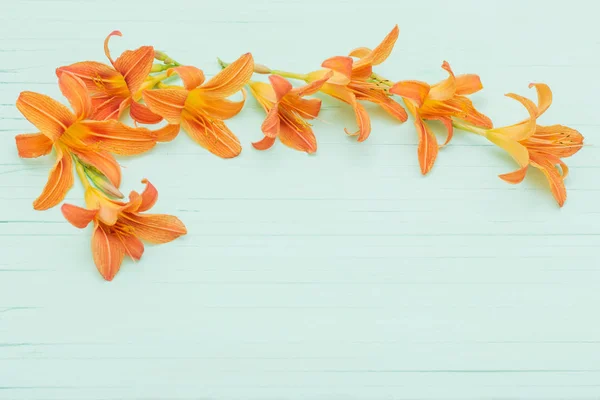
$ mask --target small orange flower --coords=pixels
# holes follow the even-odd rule
[[[390,92],[403,98],[408,109],[415,119],[415,123],[419,136],[418,156],[422,174],[428,173],[432,168],[438,153],[438,144],[435,136],[425,120],[438,120],[443,123],[447,130],[447,138],[443,146],[449,143],[453,135],[453,119],[459,119],[478,127],[489,128],[493,127],[491,119],[477,111],[471,101],[465,96],[477,92],[483,88],[479,76],[474,74],[467,74],[455,76],[449,65],[445,60],[441,67],[446,70],[449,75],[447,79],[432,86],[424,82],[418,81],[402,81],[395,84],[390,88]]]
[[[562,207],[567,197],[564,181],[568,173],[568,166],[560,159],[571,156],[580,150],[583,146],[583,137],[578,131],[562,125],[543,126],[537,125],[537,119],[550,107],[552,100],[552,92],[547,85],[539,83],[531,83],[529,87],[535,87],[538,95],[538,102],[537,106],[530,100],[521,96],[510,93],[506,95],[520,102],[527,108],[530,115],[528,119],[514,125],[486,130],[471,129],[474,133],[479,133],[495,144],[507,151],[521,167],[513,172],[500,175],[500,178],[512,184],[520,183],[525,177],[527,170],[530,165],[540,170],[546,177],[549,183],[551,191],[558,204]],[[560,166],[560,170],[556,168],[556,164]]]
[[[322,86],[321,91],[352,106],[356,115],[356,120],[358,127],[358,132],[351,133],[346,129],[346,134],[358,136],[358,141],[365,141],[371,132],[370,118],[366,110],[358,101],[363,100],[378,104],[393,117],[402,122],[407,121],[407,114],[403,107],[391,98],[387,87],[372,77],[372,67],[380,64],[388,58],[399,35],[399,29],[396,25],[393,29],[375,49],[361,48],[356,49],[350,53],[350,57],[337,56],[325,60],[321,66],[325,69],[308,73],[308,82],[318,80],[330,71],[334,71],[333,76]],[[360,57],[355,62],[351,56]]]
[[[133,119],[141,123],[155,123],[160,122],[161,118],[153,114],[144,106],[136,102],[140,97],[139,92],[144,82],[151,72],[155,52],[152,46],[144,46],[132,51],[128,50],[115,60],[112,59],[108,46],[109,41],[112,36],[122,36],[121,31],[113,31],[106,38],[104,44],[104,51],[112,67],[102,63],[90,61],[80,62],[67,66],[57,68],[56,73],[59,77],[63,71],[71,72],[82,79],[91,95],[93,114],[88,117],[95,120],[119,119],[126,108],[131,106],[130,113]]]
[[[132,190],[128,203],[110,200],[94,187],[87,187],[85,195],[87,209],[69,204],[63,204],[61,210],[65,218],[74,226],[78,228],[85,228],[90,222],[94,220],[94,229],[92,237],[92,249],[94,261],[99,272],[108,281],[112,280],[119,270],[124,256],[128,255],[132,260],[136,261],[140,259],[144,251],[144,246],[141,240],[155,244],[167,243],[187,233],[185,225],[175,216],[160,214],[142,214],[154,205],[158,197],[158,193],[154,186],[144,179],[141,183],[146,183],[146,188],[141,195]]]
[[[144,101],[151,111],[164,118],[169,124],[171,135],[161,135],[161,141],[173,140],[178,133],[180,125],[188,133],[193,140],[212,153],[223,158],[233,158],[241,153],[241,145],[238,139],[222,121],[237,115],[241,110],[246,99],[236,102],[225,99],[241,90],[247,84],[253,73],[253,59],[251,53],[246,53],[204,84],[204,75],[202,71],[192,66],[182,66],[168,70],[169,74],[178,73],[185,87],[142,91]]]
[[[47,96],[32,92],[22,92],[15,104],[24,117],[39,129],[39,133],[17,135],[15,139],[20,158],[32,158],[49,154],[53,147],[56,151],[57,161],[50,173],[48,181],[41,194],[32,204],[36,210],[44,210],[59,204],[73,184],[73,155],[84,163],[94,167],[107,177],[116,188],[120,186],[121,174],[120,168],[111,153],[126,155],[140,154],[154,147],[156,142],[156,135],[145,128],[132,128],[116,120],[96,121],[87,120],[92,113],[92,102],[82,80],[68,72],[63,72],[59,77],[59,85],[63,94],[69,101],[75,113],[57,101]]]
[[[322,86],[334,73],[330,72],[322,78],[302,87],[293,88],[289,81],[277,75],[269,75],[271,85],[261,82],[249,82],[250,89],[257,100],[268,114],[261,128],[265,136],[261,141],[252,144],[257,150],[266,150],[274,144],[275,138],[279,137],[282,143],[291,148],[313,154],[317,149],[317,142],[311,127],[305,120],[317,118],[322,104],[320,99],[303,99],[303,97],[318,92]]]

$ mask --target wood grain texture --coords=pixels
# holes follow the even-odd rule
[[[600,125],[596,95],[600,90],[600,33],[590,1],[406,1],[308,0],[212,1],[174,0],[166,2],[131,1],[17,0],[0,14],[0,399],[368,399],[597,398],[600,393],[600,325],[597,317],[600,300],[600,201],[598,133]],[[188,225],[189,235],[171,244],[148,248],[140,263],[126,262],[113,283],[105,283],[92,266],[89,231],[77,231],[65,222],[58,209],[36,213],[30,205],[44,184],[52,159],[19,160],[13,136],[35,130],[13,106],[20,91],[32,89],[61,99],[53,68],[84,59],[103,61],[102,39],[115,28],[125,35],[110,42],[114,53],[148,43],[180,60],[204,69],[208,77],[217,73],[216,56],[229,61],[250,50],[257,61],[276,68],[306,71],[317,68],[322,60],[360,46],[374,46],[398,22],[401,36],[391,57],[377,71],[394,79],[418,79],[433,82],[446,77],[440,63],[447,59],[457,73],[480,73],[485,89],[472,99],[499,126],[525,117],[524,109],[502,95],[510,91],[536,97],[526,86],[532,81],[549,83],[556,97],[541,124],[561,123],[580,130],[586,138],[586,148],[567,161],[572,170],[566,182],[569,197],[563,210],[557,207],[542,175],[533,170],[522,184],[512,187],[496,177],[516,167],[508,156],[479,137],[458,132],[450,146],[442,150],[430,176],[421,177],[416,157],[416,135],[412,123],[400,125],[373,108],[373,135],[363,144],[346,137],[342,128],[355,126],[350,108],[325,97],[322,115],[314,126],[320,148],[314,157],[294,152],[277,143],[270,151],[256,152],[249,143],[261,138],[262,111],[253,100],[229,125],[245,146],[240,158],[222,161],[195,145],[185,134],[141,157],[123,158],[124,191],[141,189],[140,179],[149,178],[161,193],[156,211],[176,214]],[[82,191],[78,185],[68,194],[68,202],[82,203]]]

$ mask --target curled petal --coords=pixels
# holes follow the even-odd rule
[[[68,204],[62,204],[61,211],[66,220],[74,226],[81,229],[86,227],[95,217],[98,211],[99,210],[92,210],[79,207],[74,205]]]
[[[352,76],[352,72],[353,62],[352,58],[343,56],[336,56],[328,59],[323,62],[321,66],[324,68],[327,68],[342,75],[348,79]],[[322,79],[329,71],[323,71],[323,74],[316,79]]]
[[[72,167],[72,160],[70,154],[64,152],[60,147],[56,147],[57,161],[56,163],[50,172],[48,180],[41,194],[33,203],[34,210],[45,210],[55,206],[61,202],[64,198],[74,182]]]
[[[19,110],[25,117],[30,122],[38,128],[42,134],[46,135],[50,140],[55,141],[76,121],[75,117],[65,106],[48,96],[32,92],[22,92],[17,100],[16,105]]]
[[[317,144],[315,136],[310,126],[309,125],[291,126],[288,122],[283,122],[281,125],[279,136],[280,141],[285,145],[291,148],[309,153],[314,153],[317,149]]]
[[[503,174],[499,175],[500,178],[505,181],[512,184],[517,184],[523,181],[526,175],[526,173],[528,169],[528,165],[523,167],[522,167],[510,173]]]
[[[255,149],[260,150],[266,150],[273,146],[275,142],[275,138],[266,136],[263,139],[257,142],[253,142],[252,144]]]
[[[538,113],[537,115],[538,117],[544,113],[548,109],[552,102],[552,92],[548,85],[541,83],[530,83],[529,88],[535,87],[538,97],[538,101],[537,105]]]
[[[497,128],[490,131],[495,132],[505,136],[510,139],[518,141],[526,139],[533,135],[536,130],[537,106],[530,100],[521,96],[511,93],[505,95],[522,103],[526,108],[529,113],[530,118],[520,123],[505,127]]]
[[[122,217],[126,223],[134,229],[134,234],[143,240],[155,244],[160,244],[169,242],[187,233],[185,225],[175,216],[160,214],[148,214],[124,213]]]
[[[152,112],[164,118],[171,124],[179,124],[182,111],[184,109],[187,97],[190,92],[184,89],[159,89],[157,90],[146,90],[142,91],[144,101]]]
[[[483,87],[479,76],[475,74],[464,74],[455,77],[456,91],[456,95],[468,95],[480,91]]]
[[[241,150],[241,145],[238,139],[221,120],[208,120],[202,115],[196,115],[190,114],[186,111],[182,116],[181,124],[183,128],[190,136],[193,140],[212,153],[223,158],[233,158],[240,154]]]
[[[158,142],[167,142],[171,141],[179,134],[180,128],[180,124],[168,124],[163,127],[153,131],[156,134]]]
[[[564,183],[563,177],[554,164],[552,160],[537,154],[531,153],[531,165],[539,169],[545,175],[550,187],[552,193],[559,206],[562,207],[567,197],[566,189]]]
[[[355,98],[352,104],[355,113],[356,121],[358,126],[358,130],[353,133],[349,132],[345,127],[346,134],[354,136],[358,136],[358,141],[361,142],[367,139],[370,134],[371,130],[370,118],[365,108],[359,103]]]
[[[111,233],[100,224],[96,224],[92,238],[92,251],[95,264],[98,270],[105,280],[110,281],[112,280],[119,270],[125,253],[122,243],[116,235]]]
[[[435,136],[428,125],[416,114],[414,123],[419,136],[418,151],[418,158],[422,174],[424,175],[428,173],[434,165],[438,152],[438,144]]]
[[[126,82],[130,93],[134,93],[138,91],[150,73],[154,58],[154,50],[152,46],[144,46],[132,51],[130,50],[124,51],[117,59],[114,63],[115,69],[122,75]]]
[[[110,34],[105,38],[104,45],[104,51],[106,56],[114,67],[115,63],[111,56],[109,48],[109,42],[111,37],[114,36],[122,36],[121,32],[117,30],[110,32]]]
[[[172,68],[167,71],[167,75],[170,76],[174,73],[178,74],[182,81],[186,90],[192,90],[200,86],[204,82],[205,78],[203,71],[193,66],[179,66],[181,67]]]
[[[33,134],[20,134],[15,137],[17,149],[20,157],[25,158],[34,158],[49,154],[52,149],[53,143],[48,137],[40,133]]]
[[[78,119],[84,119],[92,114],[92,102],[86,86],[84,82],[73,74],[69,72],[63,72],[59,77],[59,87],[62,93],[68,100]]]
[[[139,212],[143,212],[148,210],[152,208],[158,199],[158,191],[147,179],[143,179],[141,183],[146,184],[146,188],[144,190],[141,195],[142,202],[137,210]]]
[[[270,75],[269,80],[274,90],[276,97],[276,101],[279,101],[293,89],[293,87],[289,81],[277,75]]]
[[[102,150],[121,155],[133,155],[140,154],[149,150],[155,146],[157,138],[155,133],[145,128],[136,128],[130,127],[118,121],[111,120],[105,121],[83,121],[79,123],[84,129],[81,135],[86,143],[95,144]]]
[[[430,87],[427,83],[419,81],[402,81],[398,82],[391,87],[389,92],[411,100],[419,107],[423,104],[429,93]]]
[[[529,152],[526,147],[521,144],[517,141],[510,138],[500,133],[496,132],[490,130],[486,132],[486,138],[503,149],[508,152],[519,165],[522,168],[526,167],[529,163]]]
[[[456,83],[454,74],[449,64],[445,60],[441,67],[449,73],[449,77],[445,80],[431,87],[428,98],[432,100],[442,101],[450,99],[455,95],[456,91]]]
[[[274,138],[279,134],[280,128],[280,123],[279,110],[278,105],[275,105],[268,113],[266,118],[261,126],[261,129],[265,136]]]
[[[447,136],[445,142],[439,147],[443,147],[445,146],[450,142],[453,137],[453,127],[452,120],[449,118],[443,117],[439,117],[435,119],[439,121],[445,126],[447,132]]]
[[[378,65],[385,61],[389,57],[397,39],[399,35],[399,29],[396,24],[392,30],[374,50],[356,62],[356,66],[360,66],[364,64]]]
[[[134,101],[132,101],[130,107],[130,115],[132,119],[139,123],[146,124],[155,124],[160,122],[164,118],[152,112],[149,108],[144,105]]]
[[[247,52],[216,75],[204,85],[200,89],[206,96],[210,96],[223,98],[228,97],[241,90],[249,81],[254,71],[254,62],[251,54]]]

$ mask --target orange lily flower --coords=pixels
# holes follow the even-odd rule
[[[142,88],[144,82],[151,72],[155,52],[152,46],[143,46],[135,50],[123,52],[121,56],[113,61],[108,46],[111,36],[122,36],[121,31],[112,31],[104,41],[104,51],[112,67],[102,63],[90,61],[80,62],[57,68],[56,72],[57,76],[66,71],[74,74],[84,82],[92,98],[92,104],[93,114],[88,117],[95,120],[119,119],[126,108],[131,106],[130,113],[133,119],[141,123],[155,123],[160,122],[161,118],[153,114],[144,106],[135,101],[141,98],[139,92]]]
[[[322,86],[321,91],[326,94],[353,106],[359,131],[351,133],[345,128],[346,134],[358,136],[358,141],[365,141],[371,132],[370,118],[366,110],[358,101],[363,100],[378,104],[393,117],[402,122],[407,121],[407,114],[403,107],[391,98],[387,87],[377,80],[372,78],[372,67],[380,64],[388,58],[399,35],[399,29],[397,25],[393,29],[375,49],[359,48],[351,52],[349,57],[338,56],[327,59],[321,65],[324,69],[308,74],[308,82],[319,80],[332,70],[333,76]],[[360,57],[355,62],[351,56]]]
[[[201,70],[192,66],[181,66],[169,70],[167,74],[177,73],[183,82],[184,88],[172,88],[142,91],[143,99],[152,112],[164,118],[173,128],[170,137],[162,136],[161,141],[173,140],[178,133],[180,125],[186,131],[193,140],[212,153],[223,158],[233,158],[241,153],[241,145],[238,139],[229,129],[223,121],[237,115],[241,110],[245,101],[245,93],[243,101],[236,102],[225,99],[243,89],[253,74],[253,59],[251,53],[246,53],[207,82],[203,84],[205,77]]]
[[[94,229],[92,237],[92,249],[94,261],[99,272],[108,281],[112,280],[119,270],[125,254],[135,261],[140,259],[144,251],[144,246],[141,240],[154,244],[160,244],[169,242],[187,233],[185,225],[175,216],[160,214],[142,214],[154,205],[158,197],[158,193],[155,187],[146,180],[142,180],[147,186],[141,195],[135,191],[131,192],[127,203],[112,200],[107,198],[99,191],[91,186],[86,189],[85,198],[88,209],[64,203],[61,210],[65,218],[74,226],[78,228],[85,228],[90,222],[94,221]]]
[[[249,82],[250,89],[257,100],[268,114],[261,128],[265,136],[261,141],[252,144],[257,150],[266,150],[274,144],[275,138],[279,137],[282,143],[291,148],[313,154],[317,149],[317,142],[311,127],[305,120],[317,118],[322,104],[320,99],[303,99],[303,97],[318,92],[324,83],[334,74],[330,72],[322,78],[302,87],[293,88],[289,81],[277,75],[269,75],[271,85],[261,82]]]
[[[15,139],[20,158],[33,158],[49,154],[53,147],[56,151],[57,161],[49,175],[49,179],[40,196],[34,201],[33,206],[36,210],[44,210],[52,207],[61,202],[73,184],[73,155],[82,162],[95,168],[108,178],[117,189],[121,180],[120,166],[111,154],[130,155],[142,153],[154,147],[156,140],[155,134],[144,128],[132,128],[116,120],[92,121],[87,119],[92,113],[92,103],[83,81],[71,73],[63,72],[59,77],[59,85],[63,94],[69,101],[75,113],[71,112],[68,108],[50,97],[35,92],[22,92],[16,103],[17,108],[29,121],[39,129],[38,133],[17,135]]]
[[[479,76],[474,74],[467,74],[455,76],[449,64],[445,60],[441,67],[446,70],[449,75],[447,79],[432,86],[424,82],[418,81],[402,81],[395,84],[390,88],[390,92],[403,98],[408,109],[415,119],[415,123],[419,136],[418,156],[422,174],[428,173],[432,168],[438,153],[438,145],[436,137],[424,120],[437,120],[443,123],[447,130],[447,138],[443,146],[449,143],[453,135],[453,119],[459,119],[478,127],[489,128],[493,126],[492,122],[488,117],[477,111],[472,102],[465,96],[477,92],[483,88]]]
[[[546,84],[538,83],[531,83],[529,87],[535,87],[538,95],[538,102],[537,106],[530,100],[521,96],[510,93],[506,95],[521,102],[529,112],[529,118],[519,123],[509,126],[485,130],[470,127],[471,131],[482,135],[495,144],[507,151],[519,165],[519,170],[498,176],[510,184],[517,184],[523,180],[530,165],[540,170],[548,180],[551,191],[559,206],[563,206],[567,196],[564,180],[568,174],[568,166],[560,159],[571,156],[580,150],[583,146],[583,137],[577,130],[561,125],[543,126],[537,125],[537,118],[543,114],[549,107],[552,101],[552,92]],[[556,166],[560,165],[560,171]]]

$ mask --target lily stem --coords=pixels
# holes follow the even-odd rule
[[[452,123],[454,127],[458,129],[476,134],[481,136],[485,136],[487,131],[486,129],[480,128],[467,123],[461,120],[454,118],[452,118]]]
[[[260,64],[255,64],[254,73],[261,74],[269,74],[278,75],[287,78],[305,81],[308,81],[308,74],[303,74],[286,71],[278,70],[272,70],[265,66]],[[231,64],[226,62],[225,62],[219,58],[216,59],[222,70]]]

